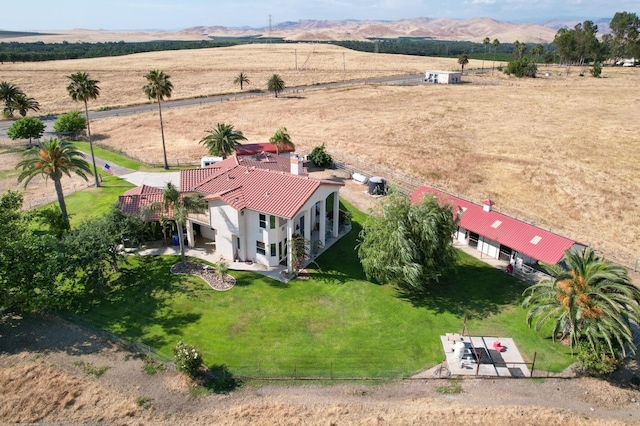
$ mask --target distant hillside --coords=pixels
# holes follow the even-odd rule
[[[548,21],[541,24],[543,26],[554,29],[556,31],[561,28],[565,28],[570,29],[574,28],[576,24],[584,22],[585,21],[571,20],[551,20],[553,21]],[[609,24],[612,18],[603,18],[592,21],[598,26],[598,35],[602,35],[610,33],[610,29]]]
[[[487,18],[476,18],[464,20],[448,19],[438,19],[422,17],[395,21],[353,21],[301,20],[297,22],[285,22],[277,24],[271,28],[237,29],[217,26],[213,27],[202,26],[184,29],[183,33],[192,32],[208,36],[245,36],[258,34],[290,40],[364,40],[374,38],[416,37],[449,40],[482,42],[485,37],[496,38],[503,42],[511,42],[515,41],[541,43],[552,41],[557,30],[551,27],[534,24],[511,23]]]
[[[26,32],[10,31],[0,30],[0,38],[15,38],[22,37],[41,36],[45,36],[50,34],[35,32]]]

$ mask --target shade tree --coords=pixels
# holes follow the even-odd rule
[[[31,117],[23,117],[12,123],[12,125],[7,130],[7,135],[11,140],[22,139],[29,139],[29,147],[31,147],[33,139],[39,139],[43,136],[45,128],[44,124],[39,118]]]

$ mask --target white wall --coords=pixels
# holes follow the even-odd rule
[[[493,258],[498,259],[499,255],[500,244],[498,242],[488,239],[484,237],[480,236],[478,243],[478,250],[484,254],[488,256]]]
[[[234,260],[236,252],[234,245],[233,235],[239,235],[240,229],[240,212],[220,200],[214,200],[209,203],[211,225],[210,227],[216,229],[216,252],[220,255],[229,260]],[[203,231],[203,236],[205,235]]]

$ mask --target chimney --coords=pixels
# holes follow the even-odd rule
[[[304,175],[303,166],[303,160],[299,155],[295,154],[290,157],[290,173],[294,175],[298,175],[300,176]]]
[[[487,212],[491,212],[492,211],[492,207],[494,204],[494,202],[489,199],[483,201],[483,211]]]

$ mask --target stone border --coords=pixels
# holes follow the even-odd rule
[[[184,274],[197,276],[204,280],[213,290],[220,291],[227,291],[234,287],[236,283],[236,279],[232,276],[228,274],[222,280],[216,272],[214,267],[202,263],[189,261],[186,268],[183,267],[181,261],[171,266],[171,272],[175,274]]]

